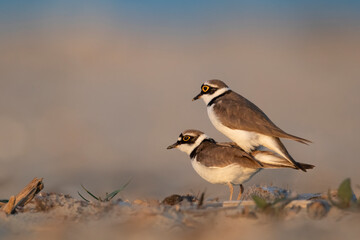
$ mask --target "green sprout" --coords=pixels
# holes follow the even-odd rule
[[[264,199],[256,195],[254,195],[252,196],[253,200],[258,208],[262,210],[264,210],[270,206],[270,203],[269,203]]]
[[[90,196],[100,202],[107,202],[111,200],[120,192],[125,189],[128,184],[130,183],[131,179],[129,181],[125,183],[122,187],[108,194],[108,193],[105,194],[107,195],[103,198],[95,196],[95,195],[88,190],[82,185],[81,186]],[[87,202],[91,202],[87,199],[78,191],[79,196],[84,200]]]
[[[341,209],[355,208],[359,208],[360,206],[360,197],[357,201],[355,196],[351,187],[351,182],[350,178],[346,178],[340,185],[337,192],[338,200],[338,201],[333,200],[331,196],[330,189],[328,192],[328,198],[331,204]]]

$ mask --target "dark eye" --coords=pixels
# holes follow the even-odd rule
[[[207,92],[210,88],[209,86],[205,85],[203,87],[202,85],[202,90],[203,92]]]
[[[184,136],[183,138],[183,142],[184,140],[185,142],[190,140],[190,136]]]

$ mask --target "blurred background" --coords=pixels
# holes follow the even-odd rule
[[[200,178],[192,168],[188,157],[183,152],[166,150],[184,129],[193,128],[201,130],[218,141],[229,141],[226,137],[216,131],[209,121],[204,103],[191,101],[204,81],[216,78],[224,80],[231,88],[255,103],[281,128],[290,133],[314,141],[310,146],[284,140],[285,145],[296,160],[316,165],[315,169],[306,173],[292,170],[269,170],[260,172],[246,186],[257,184],[272,184],[299,192],[322,192],[335,187],[346,177],[351,177],[354,183],[360,184],[359,136],[360,108],[360,5],[358,1],[240,1],[190,0],[176,1],[155,0],[151,1],[46,1],[36,0],[32,1],[0,1],[0,199],[19,192],[33,177],[44,177],[45,191],[68,193],[76,197],[81,183],[97,194],[101,195],[119,187],[132,177],[131,183],[122,194],[122,198],[162,198],[171,194],[197,193],[206,189],[208,197],[228,198],[227,186],[212,185]]]

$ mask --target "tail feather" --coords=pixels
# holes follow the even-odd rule
[[[289,164],[293,165],[295,169],[301,169],[301,170],[306,172],[306,169],[300,164],[294,160],[278,137],[273,137],[267,136],[261,138],[261,145],[262,145],[271,150],[275,152],[281,156],[289,162]]]
[[[302,171],[306,172],[306,170],[302,165],[295,161],[292,157],[288,152],[284,145],[283,144],[280,140],[279,138],[274,138],[274,139],[278,145],[279,149],[277,150],[280,150],[283,156],[294,165],[297,169],[301,169]]]
[[[312,169],[316,166],[310,164],[302,163],[298,163],[303,167],[301,168],[308,169]]]
[[[252,152],[251,151],[251,155],[263,165],[263,168],[270,168],[274,169],[285,168],[300,169],[306,172],[306,169],[311,169],[315,167],[314,165],[304,163],[300,163],[296,162],[296,166],[291,162],[285,158],[271,151],[261,151],[257,150]]]
[[[284,138],[296,141],[307,145],[313,142],[304,138],[298,137],[294,135],[287,133],[279,128],[277,128],[276,131],[272,132],[272,135],[273,137]]]
[[[303,144],[310,145],[308,144],[312,143],[312,141],[302,138],[289,134],[285,133],[287,134],[284,136],[282,136],[282,138],[286,138],[289,139],[294,140]]]

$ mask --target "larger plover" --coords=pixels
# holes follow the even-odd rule
[[[306,144],[311,142],[311,141],[287,133],[275,125],[260,108],[242,96],[231,90],[225,83],[220,80],[210,80],[201,85],[201,92],[192,99],[194,100],[202,98],[206,104],[209,118],[216,129],[228,137],[237,144],[245,151],[249,153],[260,146],[264,146],[269,149],[274,151],[282,156],[292,163],[297,168],[306,171],[305,169],[294,160],[280,140],[280,138],[285,138],[297,141]]]

